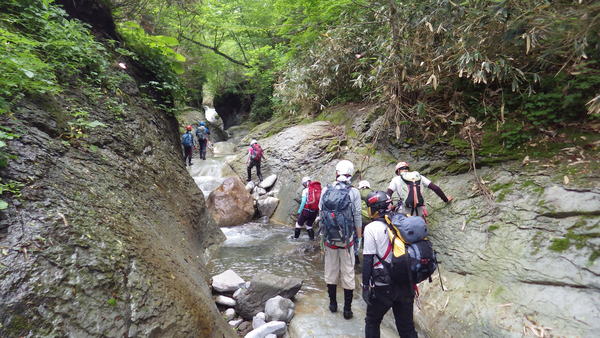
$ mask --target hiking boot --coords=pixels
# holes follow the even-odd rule
[[[343,317],[346,319],[350,319],[353,317],[353,313],[351,310],[351,305],[353,297],[353,290],[344,289],[344,304]]]
[[[329,299],[330,299],[329,310],[333,313],[337,312],[336,290],[337,286],[338,285],[332,284],[327,284]]]
[[[310,241],[311,240],[314,240],[315,238],[315,234],[313,229],[308,229],[307,232],[309,236]]]
[[[300,235],[301,231],[301,228],[295,228],[294,235],[294,239],[298,239]]]

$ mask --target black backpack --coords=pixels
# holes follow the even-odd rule
[[[413,217],[407,217],[401,214],[385,215],[385,220],[388,226],[391,250],[382,258],[378,257],[394,282],[405,285],[408,283],[410,285],[419,283],[427,279],[431,282],[431,276],[436,269],[438,263],[432,244],[427,238],[427,231],[426,224],[422,217],[417,216]],[[388,254],[392,254],[391,264],[384,261]]]
[[[350,198],[351,185],[344,183],[340,183],[336,185],[328,185],[326,191],[321,197],[322,202],[321,217],[322,232],[326,241],[327,242],[338,247],[348,247],[352,242],[355,229],[354,222],[354,218],[353,205]]]
[[[405,206],[411,211],[411,215],[418,215],[417,210],[418,207],[424,206],[424,199],[422,195],[421,188],[421,178],[418,172],[409,172],[401,174],[401,178],[407,186],[407,194],[406,198],[404,202]]]

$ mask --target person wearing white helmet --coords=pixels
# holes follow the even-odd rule
[[[250,146],[248,150],[248,155],[246,163],[247,165],[247,182],[251,182],[251,171],[252,167],[256,167],[257,175],[260,181],[264,180],[261,173],[261,162],[263,158],[265,158],[263,150],[256,140],[252,139],[250,143]]]
[[[347,160],[342,160],[336,164],[336,179],[334,183],[330,184],[323,190],[321,199],[319,204],[321,225],[321,232],[323,236],[325,255],[325,281],[327,285],[330,303],[328,308],[332,312],[337,312],[337,301],[336,296],[338,281],[344,289],[344,301],[343,318],[348,319],[353,317],[351,306],[355,283],[354,272],[355,258],[353,246],[359,245],[362,238],[361,203],[360,192],[351,185],[351,178],[354,172],[353,163]],[[357,236],[357,243],[354,236],[355,232]]]
[[[432,183],[429,179],[415,171],[411,171],[408,162],[400,162],[395,166],[395,171],[397,176],[392,179],[387,190],[388,195],[392,196],[395,191],[399,198],[397,211],[407,214],[421,216],[425,219],[427,215],[427,211],[422,193],[422,186],[433,190],[446,204],[453,200],[452,196],[446,196],[440,187]]]
[[[321,184],[317,181],[312,181],[310,177],[306,176],[302,178],[302,184],[304,187],[301,197],[301,202],[297,212],[298,214],[298,218],[295,227],[294,237],[295,239],[299,238],[302,228],[306,226],[307,232],[311,241],[315,239],[314,234],[313,225],[318,213],[319,202],[321,194]]]

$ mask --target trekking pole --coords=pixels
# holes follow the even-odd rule
[[[445,290],[442,279],[441,272],[441,268],[438,261],[438,273],[440,281],[440,284],[443,291],[445,291]]]

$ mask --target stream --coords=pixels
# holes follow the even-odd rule
[[[302,249],[308,245],[309,239],[304,230],[298,240],[289,239],[293,232],[293,226],[256,222],[252,222],[239,226],[221,228],[227,239],[211,256],[206,266],[211,276],[218,274],[228,269],[232,269],[246,281],[251,280],[254,275],[264,271],[280,276],[302,278],[303,287],[295,297],[296,313],[288,328],[290,337],[364,337],[364,322],[366,307],[360,295],[360,269],[355,270],[357,286],[352,307],[354,318],[350,320],[344,320],[341,311],[343,304],[343,290],[338,288],[338,303],[341,309],[336,313],[331,313],[328,309],[328,299],[323,273],[323,263],[321,254],[305,254]],[[235,147],[231,142],[218,142],[213,145],[213,149],[207,152],[207,161],[200,160],[197,153],[194,154],[193,165],[187,169],[206,197],[223,182],[222,169],[227,161],[233,154]],[[384,319],[381,330],[381,337],[398,337],[390,310]]]

